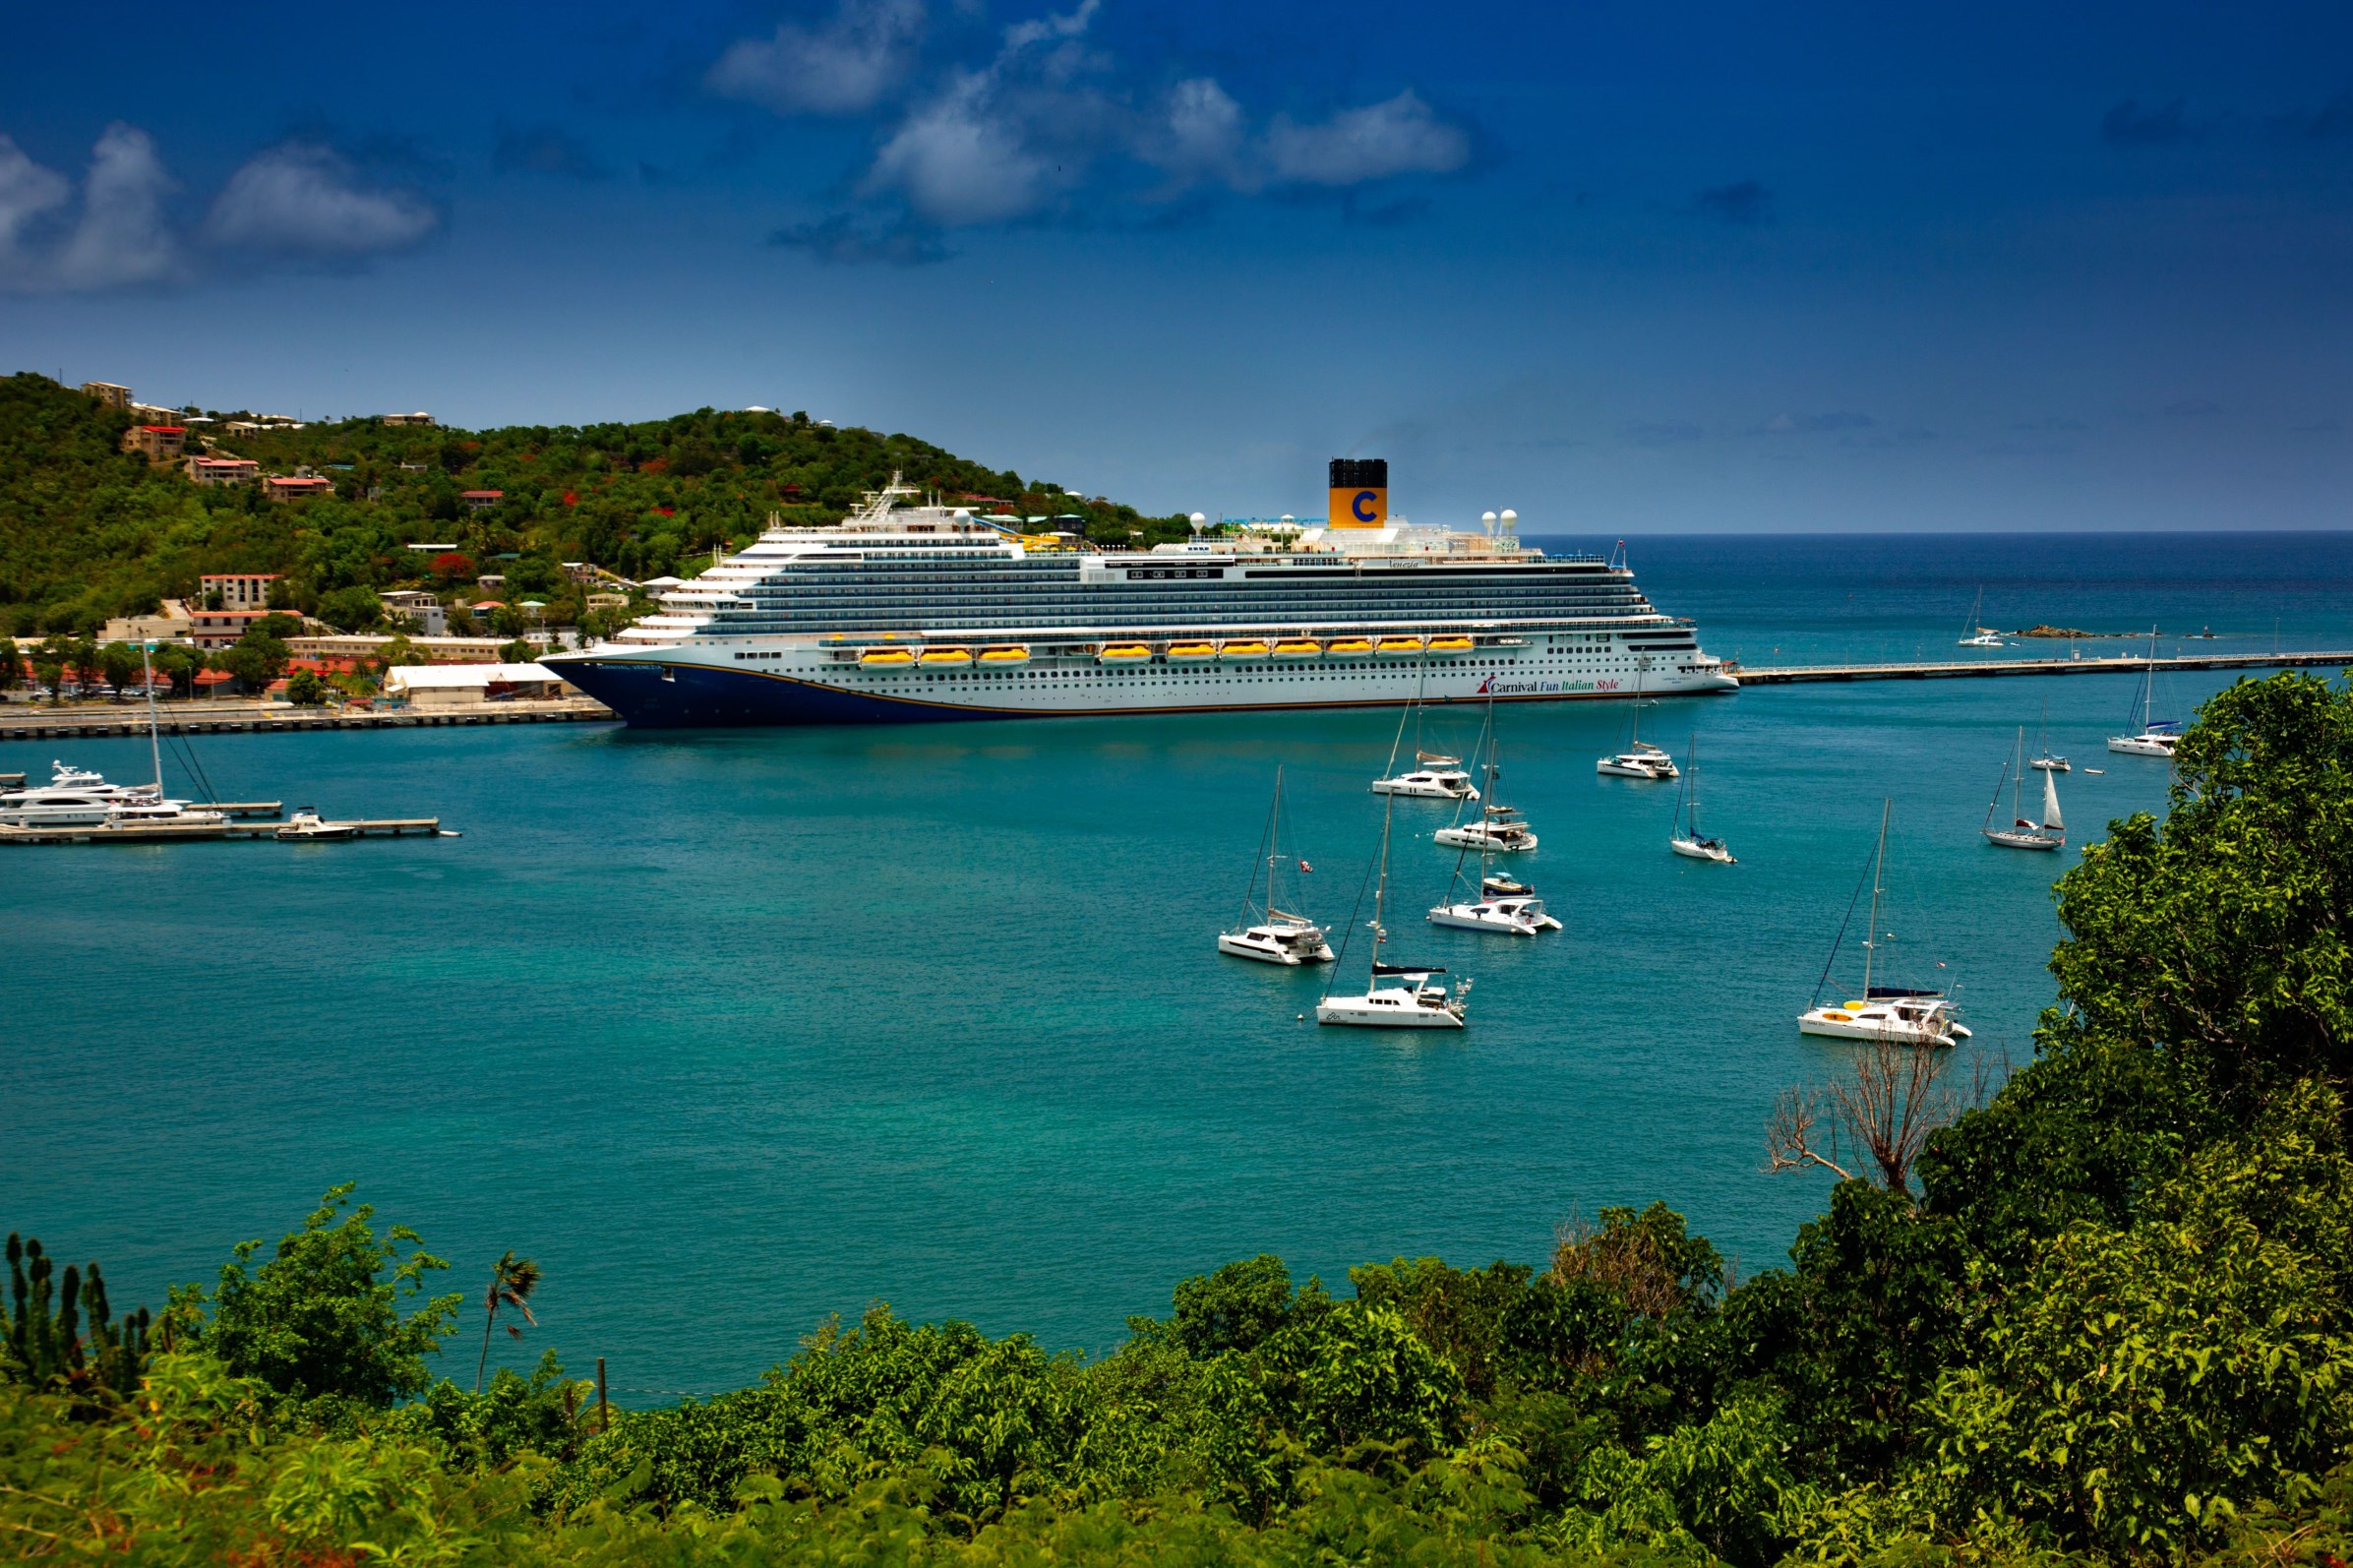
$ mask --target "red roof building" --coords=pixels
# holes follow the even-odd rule
[[[184,454],[186,427],[161,425],[134,426],[124,437],[122,451],[142,452],[154,462],[178,462]]]
[[[332,482],[323,477],[309,476],[273,476],[264,481],[264,490],[272,501],[280,502],[331,494],[333,488]]]
[[[480,489],[461,492],[459,499],[472,510],[479,512],[496,506],[503,498],[503,491],[494,489]]]

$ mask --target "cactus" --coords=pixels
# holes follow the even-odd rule
[[[101,1273],[94,1261],[84,1271],[69,1264],[57,1281],[55,1311],[51,1308],[53,1262],[36,1239],[10,1234],[6,1245],[13,1311],[0,1310],[0,1377],[84,1393],[129,1394],[137,1387],[148,1359],[151,1316],[144,1307],[117,1323],[113,1320]]]

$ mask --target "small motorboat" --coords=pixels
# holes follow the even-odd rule
[[[2067,773],[2073,771],[2068,757],[2052,755],[2046,753],[2030,760],[2029,766],[2037,770],[2054,773]]]
[[[304,807],[296,810],[286,822],[275,828],[273,835],[276,839],[293,841],[349,839],[358,836],[358,827],[353,824],[325,820],[314,808]]]
[[[1480,884],[1481,896],[1489,899],[1532,896],[1535,891],[1533,886],[1502,874],[1487,874],[1482,876]]]

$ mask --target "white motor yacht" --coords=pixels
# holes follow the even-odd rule
[[[1971,1033],[1957,1020],[1954,1004],[1941,991],[1881,986],[1873,984],[1874,966],[1881,940],[1880,920],[1887,835],[1893,802],[1883,801],[1882,822],[1869,875],[1872,895],[1865,937],[1862,999],[1826,1003],[1821,998],[1863,887],[1859,881],[1812,1001],[1796,1022],[1802,1035],[1888,1042],[1928,1047],[1949,1046]]]
[[[50,783],[0,793],[0,825],[30,828],[102,826],[111,823],[147,823],[211,824],[225,820],[222,814],[184,801],[164,799],[156,785],[118,785],[107,782],[100,774],[55,761]]]
[[[2038,770],[2055,773],[2065,773],[2073,771],[2068,757],[2051,754],[2047,753],[2030,759],[2029,766]]]
[[[1411,798],[1456,801],[1478,801],[1481,796],[1458,757],[1416,752],[1416,769],[1403,774],[1374,781],[1370,787],[1373,793]]]
[[[1290,966],[1332,961],[1335,956],[1324,930],[1309,919],[1277,907],[1277,886],[1289,860],[1280,843],[1280,810],[1282,802],[1282,770],[1279,765],[1268,820],[1237,925],[1219,935],[1216,947],[1223,954]],[[1259,869],[1264,866],[1264,896],[1260,897]],[[1299,874],[1306,873],[1307,864],[1299,861]]]
[[[1538,849],[1538,839],[1514,808],[1490,805],[1483,808],[1479,816],[1435,831],[1431,837],[1438,844],[1483,853],[1517,853]]]

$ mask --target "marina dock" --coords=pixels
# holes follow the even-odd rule
[[[273,821],[229,821],[214,823],[147,823],[28,828],[0,825],[0,845],[83,843],[161,843],[216,839],[275,840],[280,824]],[[339,831],[348,828],[352,836],[437,836],[441,830],[438,817],[340,821],[331,824]]]
[[[572,698],[549,702],[507,702],[458,707],[382,711],[343,709],[266,709],[246,704],[209,713],[204,702],[165,705],[158,714],[158,727],[163,734],[202,735],[236,733],[306,733],[327,730],[401,729],[462,725],[611,721],[617,715],[593,699]],[[31,704],[0,706],[0,741],[45,741],[147,734],[148,724],[144,708],[44,710]]]
[[[1922,680],[2076,674],[2144,674],[2153,664],[2149,657],[2108,655],[2095,658],[2051,658],[1745,668],[1731,669],[1742,687],[1775,685],[1894,680]],[[2152,661],[2159,672],[2233,669],[2264,669],[2353,666],[2353,651],[2186,654],[2159,657]]]

